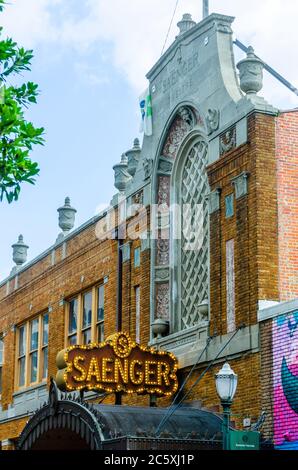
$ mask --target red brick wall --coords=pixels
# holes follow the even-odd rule
[[[276,148],[277,170],[278,192],[278,222],[279,244],[279,288],[281,300],[290,300],[298,297],[298,111],[282,113],[277,119],[276,124]]]

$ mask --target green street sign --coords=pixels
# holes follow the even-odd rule
[[[230,450],[260,450],[260,433],[251,431],[230,431],[229,434],[230,446]]]

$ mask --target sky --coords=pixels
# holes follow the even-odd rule
[[[177,0],[8,0],[9,4],[0,16],[0,23],[4,28],[3,35],[12,37],[19,45],[35,50],[32,71],[19,78],[20,82],[31,80],[39,84],[40,92],[38,103],[29,109],[25,118],[46,129],[46,145],[32,151],[32,158],[39,163],[41,171],[35,186],[23,186],[19,201],[10,205],[5,202],[0,203],[0,279],[6,278],[13,266],[11,245],[16,242],[19,234],[23,234],[25,242],[29,245],[28,261],[34,258],[53,244],[59,232],[57,208],[63,205],[66,196],[70,196],[72,205],[77,209],[76,228],[108,205],[115,191],[112,166],[119,161],[122,153],[131,148],[134,138],[139,136],[139,120],[138,97],[147,85],[145,75],[160,56]],[[297,29],[298,1],[291,0],[210,0],[210,11],[235,16],[234,28],[235,36],[245,44],[253,46],[257,55],[283,75],[298,88],[298,75],[297,58],[298,40]],[[262,95],[272,104],[282,109],[298,107],[298,98],[266,73]],[[195,22],[202,19],[202,0],[180,0],[166,47],[173,42],[178,31],[176,25],[184,13],[191,13]],[[236,51],[236,61],[244,57],[242,51]]]

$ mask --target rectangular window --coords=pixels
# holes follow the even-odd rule
[[[48,344],[49,322],[49,318],[48,314],[43,315],[42,328],[42,379],[46,379],[48,375]]]
[[[140,267],[140,247],[139,247],[134,250],[134,266],[135,268]]]
[[[78,314],[78,300],[79,299],[75,298],[69,302],[69,309],[68,330],[68,339],[69,345],[73,345],[77,344],[77,334]]]
[[[36,383],[38,378],[38,353],[39,331],[39,319],[34,319],[30,324],[30,337],[31,335],[30,342],[30,383]]]
[[[231,194],[225,197],[225,217],[228,218],[233,217],[234,215],[234,196],[235,195]]]
[[[26,325],[23,326],[19,328],[19,342],[18,351],[19,349],[18,358],[18,383],[19,387],[23,387],[25,384],[25,373],[26,353]]]
[[[97,341],[101,343],[104,339],[104,287],[102,284],[98,289],[98,293],[97,314]]]
[[[95,286],[91,289],[78,295],[77,297],[69,301],[67,310],[66,345],[87,344],[101,342],[104,340],[104,285],[99,286]]]
[[[2,371],[4,360],[4,343],[3,339],[0,334],[0,395],[1,397],[2,389]]]
[[[135,296],[136,314],[136,343],[140,343],[140,287],[138,286],[136,287],[135,288]]]
[[[17,345],[17,387],[26,387],[40,382],[46,379],[48,374],[48,353],[49,321],[48,313],[46,313],[29,321],[18,328]]]
[[[82,328],[83,344],[87,344],[91,343],[91,335],[92,313],[92,291],[90,291],[83,295],[83,323]]]

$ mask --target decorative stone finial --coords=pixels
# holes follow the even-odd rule
[[[254,49],[250,46],[247,52],[247,57],[238,63],[237,67],[240,73],[240,84],[241,90],[245,93],[249,95],[254,95],[262,89],[263,85],[263,62],[254,55]]]
[[[128,183],[131,179],[131,175],[128,172],[128,159],[125,153],[123,153],[121,158],[121,162],[115,165],[114,165],[113,169],[115,174],[114,176],[115,178],[114,185],[118,191],[123,192],[124,192]]]
[[[75,219],[76,209],[72,207],[71,206],[69,197],[66,197],[64,206],[61,207],[57,209],[57,210],[59,214],[59,226],[62,230],[64,234],[59,234],[64,236],[74,227]]]
[[[29,247],[24,243],[23,235],[19,235],[18,242],[12,245],[13,251],[13,260],[15,263],[17,267],[19,267],[23,265],[27,260],[27,251]]]
[[[180,31],[179,34],[180,35],[184,33],[195,26],[196,24],[196,22],[192,20],[192,15],[187,13],[183,15],[182,19],[177,25]]]
[[[128,161],[128,165],[127,169],[129,174],[133,177],[135,174],[137,167],[141,151],[139,139],[137,137],[134,141],[133,148],[130,150],[126,152],[126,154]]]
[[[169,321],[158,318],[154,320],[154,321],[151,325],[153,335],[157,338],[155,339],[159,339],[168,334],[169,328]]]

